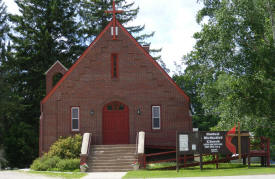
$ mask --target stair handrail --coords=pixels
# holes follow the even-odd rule
[[[90,152],[91,138],[92,134],[90,133],[84,133],[83,136],[81,150],[80,158],[81,162],[81,164],[84,163],[86,163],[88,159],[89,153]]]
[[[136,132],[136,145],[135,154],[139,153],[138,152],[138,142],[139,132]]]
[[[137,153],[140,154],[144,154],[144,152],[145,146],[144,148],[145,144],[145,132],[144,131],[140,131],[138,134],[138,148]]]
[[[144,131],[140,131],[139,133],[138,131],[137,144],[137,150],[138,162],[140,166],[140,168],[144,168],[146,165],[146,161],[145,161],[146,159],[144,158],[145,154],[144,156],[145,150],[145,133]]]

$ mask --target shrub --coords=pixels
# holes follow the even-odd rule
[[[69,171],[67,170],[72,171],[78,169],[79,169],[80,163],[80,159],[65,159],[61,160],[57,163],[56,168],[60,171]]]
[[[211,161],[215,158],[211,155],[207,155],[202,157],[203,158],[203,162],[210,161]]]
[[[50,148],[49,152],[45,154],[41,157],[36,159],[31,166],[31,169],[41,171],[68,171],[79,170],[80,162],[79,156],[80,154],[81,147],[82,137],[80,134],[76,134],[76,135],[72,137],[62,138],[62,137],[53,144]]]
[[[271,158],[274,162],[275,160],[275,144],[270,143],[272,144],[270,146]]]
[[[49,151],[48,154],[49,157],[56,156],[62,159],[67,159],[78,158],[80,154],[81,149],[82,137],[80,134],[76,134],[76,135],[72,137],[62,138],[62,137],[58,140],[51,146]]]
[[[44,171],[51,170],[51,169],[56,167],[57,163],[59,163],[61,159],[60,158],[56,156],[50,157],[46,154],[42,157],[40,158],[35,159],[31,166],[31,169],[35,170]]]

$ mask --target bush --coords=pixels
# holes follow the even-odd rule
[[[203,162],[211,161],[215,158],[211,155],[205,155],[207,156],[202,156],[203,160]]]
[[[72,137],[62,138],[62,137],[58,140],[51,146],[49,151],[48,154],[51,157],[56,156],[62,159],[67,159],[78,158],[80,154],[81,149],[82,137],[80,134],[76,134],[76,135]]]
[[[78,169],[79,169],[80,165],[80,159],[65,159],[61,160],[57,163],[56,168],[60,171],[69,171],[67,170],[72,171]]]
[[[38,158],[36,159],[31,166],[31,169],[35,170],[44,171],[51,170],[52,168],[56,168],[57,162],[58,164],[61,160],[60,158],[56,156],[50,157],[47,155],[42,156],[44,157]]]
[[[271,142],[270,148],[271,156],[271,160],[275,161],[275,144],[272,144]]]
[[[76,134],[76,135],[72,137],[62,138],[62,137],[53,144],[50,148],[49,152],[45,154],[41,157],[34,160],[32,166],[31,164],[31,169],[41,171],[70,171],[79,170],[80,162],[79,156],[80,154],[82,140],[82,136],[80,134]]]
[[[79,169],[80,163],[80,159],[63,159],[63,160],[58,157],[54,156],[55,157],[50,157],[47,155],[42,156],[44,157],[38,158],[36,159],[31,166],[31,169],[41,171],[73,171]]]

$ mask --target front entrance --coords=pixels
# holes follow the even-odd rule
[[[102,126],[103,140],[103,144],[129,144],[129,111],[128,106],[120,102],[115,101],[105,105],[103,109],[103,119]]]

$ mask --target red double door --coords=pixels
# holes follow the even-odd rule
[[[104,106],[103,111],[102,131],[103,135],[103,144],[129,144],[129,111],[128,106],[127,106],[120,102],[114,101]]]

